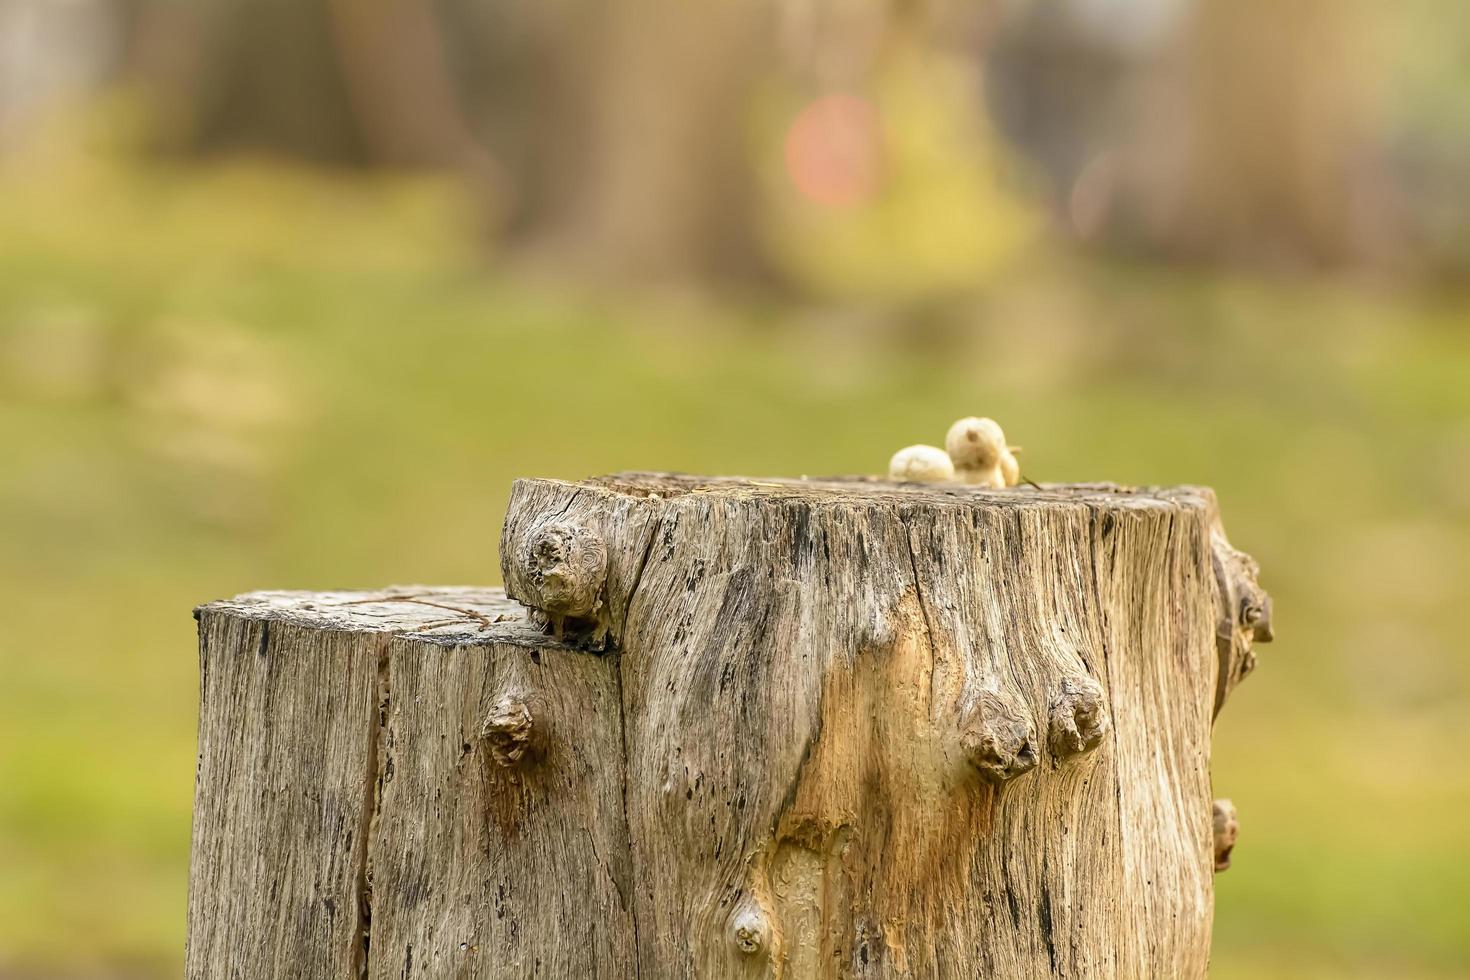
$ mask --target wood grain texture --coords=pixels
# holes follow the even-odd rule
[[[200,608],[203,701],[190,908],[189,977],[579,977],[923,980],[974,977],[1196,978],[1206,974],[1219,832],[1212,824],[1209,734],[1217,707],[1254,661],[1251,644],[1270,638],[1270,607],[1251,560],[1225,539],[1212,493],[1200,488],[1138,490],[1101,485],[995,490],[851,480],[784,482],[627,474],[579,483],[518,480],[500,545],[507,595],[492,590],[401,588],[378,593],[257,593]]]
[[[615,661],[559,647],[505,643],[445,645],[401,638],[391,645],[389,683],[394,702],[385,733],[384,781],[372,851],[372,941],[369,976],[376,978],[632,977],[631,865],[622,806],[622,745]],[[506,697],[525,705],[531,719],[526,750],[516,760],[501,760],[486,737],[486,722]]]
[[[633,975],[630,865],[622,803],[623,771],[616,660],[569,649],[526,625],[523,611],[496,590],[405,588],[376,593],[257,593],[200,609],[204,687],[191,887],[188,977],[624,977]],[[508,753],[494,720],[504,700],[525,709],[520,751]]]
[[[209,606],[200,613],[201,712],[188,915],[187,977],[356,978],[361,938],[358,906],[366,847],[365,817],[371,812],[371,731],[376,725],[378,664],[381,642],[371,635],[326,632],[288,622],[242,618]]]
[[[1212,494],[1202,489],[1140,491],[1102,485],[993,491],[846,481],[740,481],[631,474],[578,484],[522,480],[516,487],[501,549],[506,581],[515,593],[524,534],[541,516],[608,534],[608,562],[637,569],[607,582],[602,601],[622,615],[597,625],[620,650],[640,964],[646,977],[1199,977],[1207,970],[1212,908],[1212,852],[1209,743],[1218,672]],[[636,507],[643,517],[636,525],[616,517]]]

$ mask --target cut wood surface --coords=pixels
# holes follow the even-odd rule
[[[979,977],[1203,977],[1207,969],[1216,856],[1208,766],[1213,713],[1254,661],[1252,641],[1269,638],[1269,601],[1254,583],[1254,564],[1225,540],[1211,492],[1200,488],[1138,490],[1099,485],[996,490],[844,480],[745,480],[626,474],[583,482],[517,481],[500,546],[507,593],[411,588],[379,593],[260,593],[202,607],[203,712],[190,912],[189,977],[306,976],[940,978]]]

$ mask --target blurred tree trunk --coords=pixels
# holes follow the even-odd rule
[[[365,130],[352,105],[335,41],[329,0],[197,0],[189,5],[153,2],[146,6],[139,29],[140,71],[161,89],[171,114],[171,135],[185,152],[205,153],[240,150],[273,152],[322,163],[362,165],[371,161]]]
[[[595,115],[604,78],[603,47],[609,14],[605,5],[587,0],[455,0],[438,8],[446,59],[476,138],[495,161],[503,177],[501,200],[497,202],[500,231],[519,246],[545,237],[547,229],[573,221],[577,189],[595,161]]]
[[[146,14],[142,39],[143,67],[177,103],[179,145],[191,152],[262,150],[330,164],[457,168],[496,198],[506,232],[560,262],[631,278],[748,278],[764,269],[755,223],[756,176],[747,121],[751,96],[772,62],[771,5],[595,4],[581,0],[487,4],[465,0],[434,7],[423,0],[205,0],[185,7],[153,1]]]
[[[200,0],[190,5],[134,0],[142,4],[135,35],[136,69],[162,98],[176,144],[187,152],[262,151],[332,165],[461,168],[481,183],[493,183],[499,176],[467,125],[447,61],[437,13],[425,0]]]
[[[1358,34],[1362,22],[1352,5],[1335,0],[1305,0],[1284,4],[1268,0],[1204,0],[1186,46],[1185,91],[1191,119],[1189,143],[1175,205],[1163,230],[1186,251],[1295,257],[1318,263],[1334,263],[1351,257],[1360,247],[1354,206],[1367,177],[1364,166],[1369,137],[1364,77],[1367,73]]]
[[[349,105],[375,161],[397,166],[455,166],[469,170],[483,180],[494,179],[489,157],[475,140],[466,122],[446,60],[440,23],[433,9],[422,0],[328,0],[333,46],[342,65]]]
[[[124,23],[119,6],[109,0],[75,0],[69,3],[57,3],[52,0],[0,0],[0,151],[20,141],[51,105],[97,88],[112,76],[117,67]]]
[[[1052,178],[1058,214],[1078,237],[1171,255],[1262,264],[1331,264],[1360,257],[1383,232],[1371,223],[1382,218],[1371,111],[1375,66],[1367,55],[1365,5],[1339,0],[1176,0],[1171,4],[1121,3],[1112,19],[1082,16],[1053,5],[1022,5],[1010,16],[990,66],[991,95],[1001,123]],[[1075,6],[1097,12],[1109,4],[1095,0]]]
[[[596,52],[597,74],[592,103],[591,157],[583,160],[565,207],[546,229],[550,241],[568,243],[597,269],[620,278],[663,280],[684,278],[744,281],[765,278],[769,272],[758,234],[758,172],[751,121],[753,96],[774,66],[773,6],[765,2],[714,5],[632,1],[611,7],[603,49]]]

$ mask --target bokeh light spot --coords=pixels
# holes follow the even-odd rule
[[[815,99],[798,114],[788,131],[785,143],[785,160],[788,173],[795,187],[807,198],[827,206],[854,206],[870,200],[878,189],[880,178],[881,136],[878,111],[868,100],[853,95],[835,94]]]

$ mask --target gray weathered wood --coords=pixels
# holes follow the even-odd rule
[[[200,608],[203,703],[191,884],[188,977],[244,977],[627,977],[633,973],[628,848],[622,806],[622,743],[615,659],[572,650],[527,627],[522,610],[496,590],[434,590],[414,587],[378,593],[258,593]]]
[[[200,611],[201,711],[188,914],[188,977],[276,977],[309,980],[356,980],[361,939],[358,900],[366,853],[366,819],[371,812],[372,732],[377,723],[377,674],[382,641],[373,635],[328,632],[286,621],[241,617],[215,606]]]
[[[1208,489],[1132,490],[1102,485],[998,490],[856,481],[758,481],[629,474],[578,483],[517,481],[500,546],[506,588],[530,613],[495,591],[403,589],[382,593],[259,593],[201,608],[204,707],[190,907],[189,976],[754,978],[1203,977],[1207,969],[1217,845],[1208,772],[1211,724],[1218,705],[1254,662],[1253,642],[1270,638],[1270,608],[1249,558],[1228,545]]]
[[[389,686],[394,705],[384,736],[384,778],[378,823],[371,847],[371,978],[429,977],[627,977],[633,974],[630,861],[622,803],[622,741],[615,661],[549,644],[495,642],[447,645],[397,638],[390,647]],[[530,722],[523,753],[498,751],[486,725],[509,705],[524,708]]]

